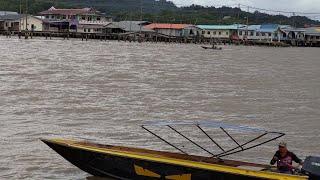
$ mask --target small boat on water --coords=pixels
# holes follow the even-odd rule
[[[212,47],[204,46],[200,46],[204,49],[208,49],[215,50],[222,50],[222,48],[220,47],[214,47],[210,46]]]
[[[111,177],[124,180],[133,179],[141,180],[150,179],[185,180],[210,180],[214,179],[235,180],[256,180],[260,179],[285,180],[320,179],[320,160],[316,157],[308,157],[305,162],[303,167],[304,173],[293,175],[279,173],[270,171],[267,165],[224,159],[223,157],[252,149],[277,139],[285,135],[285,134],[277,132],[271,132],[263,130],[240,126],[235,126],[218,123],[201,123],[179,122],[166,121],[158,123],[150,123],[140,126],[145,130],[180,152],[181,153],[150,150],[146,149],[127,147],[107,145],[63,139],[42,139],[42,141],[71,163],[89,174],[100,177]],[[184,150],[171,143],[152,131],[148,126],[154,126],[162,128],[166,127],[187,140],[192,144],[210,155],[209,157],[189,154]],[[188,125],[194,126],[217,147],[222,151],[218,153],[214,153],[199,144],[176,128],[181,125]],[[230,149],[226,149],[215,140],[209,134],[203,127],[208,128],[213,127],[220,130],[228,139],[233,141],[236,146]],[[252,131],[261,134],[243,143],[238,142],[229,132],[230,129],[244,131]]]

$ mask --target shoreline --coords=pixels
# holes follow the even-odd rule
[[[3,36],[7,38],[16,37],[20,39],[31,39],[34,37],[43,37],[47,40],[52,40],[53,38],[57,38],[66,40],[73,39],[80,39],[83,41],[93,40],[108,41],[136,42],[141,43],[147,42],[156,43],[166,43],[185,44],[189,44],[210,45],[213,43],[217,45],[237,45],[250,46],[273,47],[320,47],[320,44],[307,44],[302,42],[294,43],[297,45],[293,45],[285,42],[267,41],[256,40],[256,41],[251,40],[249,41],[236,41],[229,39],[212,39],[195,37],[191,38],[177,37],[170,37],[159,34],[146,35],[146,34],[135,33],[115,34],[88,33],[68,32],[45,32],[41,31],[35,32],[15,32],[1,31],[0,36]]]

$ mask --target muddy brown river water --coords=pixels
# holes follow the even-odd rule
[[[92,141],[107,144],[121,145],[166,150],[173,150],[137,126],[147,120],[214,120],[232,124],[252,126],[286,133],[285,139],[290,149],[303,158],[309,155],[320,155],[320,48],[280,48],[224,46],[222,51],[203,50],[199,45],[139,43],[131,43],[112,41],[103,42],[99,41],[63,40],[46,40],[42,39],[22,40],[0,37],[0,179],[93,179],[89,175],[74,167],[38,140],[41,138],[51,138],[58,137]],[[276,148],[277,141],[247,152],[235,155],[229,158],[262,163],[268,163]],[[197,153],[197,148],[186,148],[190,153]],[[172,140],[179,144],[180,140]]]

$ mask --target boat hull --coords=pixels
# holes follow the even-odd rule
[[[219,47],[212,48],[214,47],[210,47],[202,46],[203,49],[207,49],[216,50],[222,50],[222,48],[221,47],[217,48]]]
[[[93,150],[89,148],[69,145],[52,141],[42,140],[46,144],[67,160],[82,170],[92,175],[102,177],[111,177],[119,179],[138,179],[136,180],[154,179],[189,180],[210,180],[215,179],[232,180],[236,179],[241,180],[271,179],[264,177],[256,177],[252,174],[247,175],[243,174],[228,172],[214,171],[199,167],[193,167],[171,163],[157,162],[156,160],[152,160],[140,158],[127,157],[121,153],[117,154],[118,152],[111,153],[106,153],[101,150]],[[288,176],[288,178],[282,178],[285,179],[299,179],[295,177]],[[272,178],[275,179],[282,179],[280,175],[279,178]],[[271,177],[277,177],[276,175]]]

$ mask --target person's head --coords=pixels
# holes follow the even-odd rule
[[[280,142],[279,145],[279,152],[282,153],[287,153],[288,149],[287,148],[287,144],[284,142]]]

